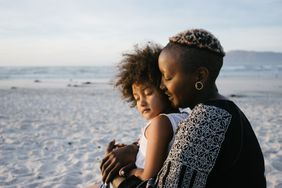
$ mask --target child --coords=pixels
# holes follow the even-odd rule
[[[142,180],[147,180],[152,177],[155,177],[161,168],[166,158],[174,139],[174,133],[179,122],[187,117],[187,113],[172,113],[175,112],[179,112],[178,109],[172,107],[170,102],[165,94],[159,88],[161,81],[161,74],[158,68],[158,57],[162,49],[157,45],[149,42],[144,48],[142,48],[135,46],[134,52],[125,54],[119,68],[119,73],[117,79],[116,86],[120,88],[122,94],[126,101],[131,102],[133,108],[135,105],[137,109],[144,118],[148,121],[147,125],[142,128],[142,130],[139,142],[139,149],[136,158],[135,164],[137,168],[132,169],[129,173],[129,176],[133,175]],[[111,181],[111,178],[103,176],[103,181],[107,183]],[[101,165],[102,171],[108,167],[102,166],[107,163]]]

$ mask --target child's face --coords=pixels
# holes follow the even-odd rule
[[[187,73],[183,68],[180,61],[181,59],[180,55],[177,51],[173,51],[173,50],[168,49],[163,51],[162,51],[159,57],[159,66],[160,70],[162,73],[162,87],[164,86],[165,93],[169,96],[169,100],[173,103],[174,107],[180,108],[178,107],[184,108],[189,107],[191,106],[191,102],[194,100],[195,96],[195,90],[194,85],[196,81],[195,75],[192,73]]]
[[[141,84],[134,84],[132,85],[133,95],[136,101],[136,105],[137,109],[145,119],[149,120],[164,112],[167,106],[167,103],[165,99],[165,96],[160,93],[158,89],[157,89],[153,86],[146,84],[147,85]]]

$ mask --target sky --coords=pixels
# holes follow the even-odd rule
[[[122,54],[131,50],[135,44],[143,44],[149,41],[157,42],[163,46],[167,44],[169,37],[187,29],[196,28],[204,28],[214,34],[220,41],[226,52],[233,50],[267,51],[282,52],[282,0],[216,0],[210,1],[196,0],[102,0],[0,0],[0,66],[79,66],[114,65],[118,63]]]

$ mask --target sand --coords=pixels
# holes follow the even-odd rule
[[[0,187],[8,188],[13,187],[84,187],[100,181],[99,164],[102,158],[106,144],[114,138],[117,142],[130,143],[138,137],[140,129],[145,123],[134,108],[130,108],[128,104],[122,101],[119,94],[110,83],[101,83],[79,80],[75,81],[61,80],[40,80],[36,82],[32,80],[0,80]],[[281,78],[245,78],[238,79],[222,77],[217,83],[221,92],[231,98],[243,110],[250,121],[261,145],[265,159],[267,183],[269,188],[282,187],[282,132],[281,128],[282,120],[282,85]]]

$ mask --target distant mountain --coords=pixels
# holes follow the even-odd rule
[[[274,52],[264,52],[248,51],[238,50],[234,50],[226,53],[226,55],[224,59],[224,63],[227,64],[249,64],[253,63],[260,64],[282,64],[282,53]]]

